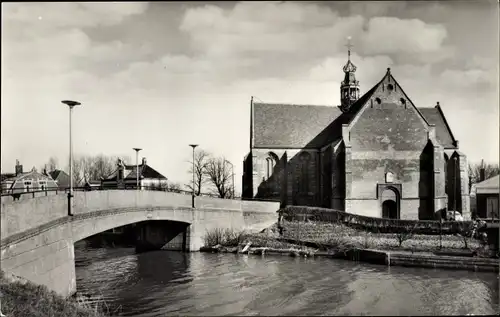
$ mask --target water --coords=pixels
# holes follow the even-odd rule
[[[431,315],[496,314],[499,310],[499,281],[496,274],[445,270],[378,266],[324,258],[308,259],[267,255],[263,257],[227,254],[186,253],[163,251],[135,254],[133,248],[91,249],[78,244],[75,248],[78,293],[104,299],[112,309],[120,306],[121,316],[157,316],[180,315],[198,316],[215,315],[238,315],[242,316],[263,315]]]

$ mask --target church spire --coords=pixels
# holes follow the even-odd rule
[[[359,84],[355,77],[355,73],[357,68],[351,61],[351,49],[353,46],[351,43],[351,38],[350,36],[347,38],[348,42],[346,46],[348,49],[348,60],[343,69],[345,75],[344,79],[341,84],[341,108],[344,112],[348,111],[351,105],[358,99],[360,95]]]

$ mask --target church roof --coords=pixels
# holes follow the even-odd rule
[[[338,107],[334,106],[303,105],[289,104],[257,103],[253,102],[253,147],[286,148],[304,148],[333,121],[343,113]]]
[[[257,103],[253,103],[253,109],[252,146],[256,148],[320,148],[342,137],[342,124],[348,124],[363,107],[387,76],[391,76],[389,70],[385,77],[355,102],[345,114],[336,106],[299,105],[291,104]],[[423,120],[436,126],[436,138],[446,148],[454,148],[454,139],[444,117],[442,110],[437,106],[433,108],[415,108],[422,116]]]
[[[455,148],[455,140],[451,131],[447,123],[444,115],[442,111],[439,106],[435,106],[437,107],[419,108],[419,109],[422,114],[427,120],[431,124],[435,125],[436,132],[436,136],[441,145],[446,148]]]

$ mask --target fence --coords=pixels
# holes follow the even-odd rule
[[[427,220],[407,220],[379,218],[370,217],[347,213],[343,211],[323,208],[295,206],[290,206],[280,210],[281,218],[288,221],[315,222],[326,223],[343,224],[352,228],[374,233],[399,233],[411,231],[416,234],[436,235],[443,234],[443,235],[460,233],[466,228],[473,225],[473,221],[449,221]]]
[[[475,252],[490,252],[483,248],[486,244],[484,236],[479,233],[477,223],[471,222],[451,222],[388,219],[367,217],[346,213],[341,211],[322,208],[291,206],[279,210],[280,217],[277,227],[281,241],[322,249],[336,249],[365,248],[389,250],[399,250],[433,252],[439,250],[454,250],[455,255],[459,253],[464,256],[471,256]]]

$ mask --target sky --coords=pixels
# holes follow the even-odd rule
[[[340,102],[339,87],[347,57],[346,38],[351,35],[353,46],[352,61],[358,68],[356,74],[363,94],[383,77],[387,67],[417,107],[434,107],[438,100],[463,151],[471,162],[485,161],[497,164],[499,157],[499,24],[498,1],[334,2],[226,2],[2,3],[1,114],[1,172],[13,172],[16,158],[27,168],[42,166],[52,156],[57,157],[62,168],[67,165],[69,146],[69,110],[60,101],[66,99],[78,100],[83,104],[73,110],[73,145],[75,154],[100,154],[129,156],[135,162],[133,147],[140,147],[149,164],[172,181],[184,184],[190,182],[189,163],[192,154],[191,143],[217,156],[223,156],[235,164],[236,189],[241,192],[242,160],[249,150],[250,100],[253,95],[256,101],[337,106]]]

